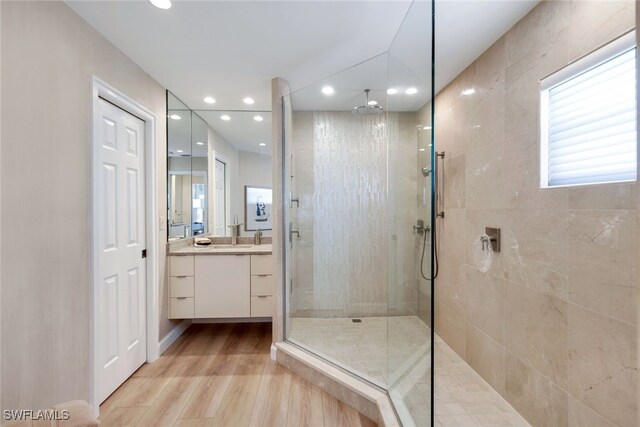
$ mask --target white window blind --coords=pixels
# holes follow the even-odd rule
[[[541,112],[542,167],[541,182],[542,187],[578,185],[630,181],[636,180],[637,171],[636,94],[636,57],[635,38],[628,35],[597,51],[542,81]]]

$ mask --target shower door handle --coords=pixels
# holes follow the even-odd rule
[[[293,225],[291,222],[289,225],[289,242],[292,243],[293,238],[293,234],[296,234],[297,237],[300,238],[300,235],[299,230],[293,229]]]

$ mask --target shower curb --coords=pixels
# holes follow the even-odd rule
[[[304,379],[315,385],[334,397],[375,421],[382,427],[401,427],[388,396],[383,390],[368,384],[358,379],[323,360],[311,354],[288,342],[278,342],[274,344],[276,351],[276,362]]]

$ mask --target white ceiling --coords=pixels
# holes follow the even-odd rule
[[[194,1],[174,0],[171,10],[161,10],[143,1],[67,1],[74,10],[159,82],[170,90],[192,109],[270,110],[270,80],[277,75],[288,80],[293,90],[312,95],[313,102],[324,102],[316,93],[327,77],[388,51],[391,55],[387,82],[387,58],[378,58],[340,75],[344,80],[332,82],[343,109],[364,103],[363,89],[372,88],[372,96],[384,106],[386,85],[394,84],[393,79],[410,81],[412,74],[416,83],[425,86],[426,70],[430,69],[430,24],[428,17],[430,2],[416,0],[413,5],[407,1]],[[436,89],[441,89],[539,2],[537,0],[445,0],[436,2]],[[389,109],[414,109],[428,98],[422,89],[416,96],[389,98]],[[255,98],[255,104],[248,106],[241,101],[246,95]],[[218,100],[213,106],[204,103],[203,98],[208,95]],[[224,135],[225,130],[216,124],[215,128]],[[338,95],[339,85],[344,85],[344,91]],[[233,134],[229,133],[229,141],[235,144]],[[372,77],[384,75],[384,81]],[[410,7],[412,11],[402,24]]]

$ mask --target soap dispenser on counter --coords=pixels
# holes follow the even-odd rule
[[[254,237],[254,245],[256,245],[256,246],[261,244],[262,234],[263,234],[261,229],[259,229],[255,232]]]

